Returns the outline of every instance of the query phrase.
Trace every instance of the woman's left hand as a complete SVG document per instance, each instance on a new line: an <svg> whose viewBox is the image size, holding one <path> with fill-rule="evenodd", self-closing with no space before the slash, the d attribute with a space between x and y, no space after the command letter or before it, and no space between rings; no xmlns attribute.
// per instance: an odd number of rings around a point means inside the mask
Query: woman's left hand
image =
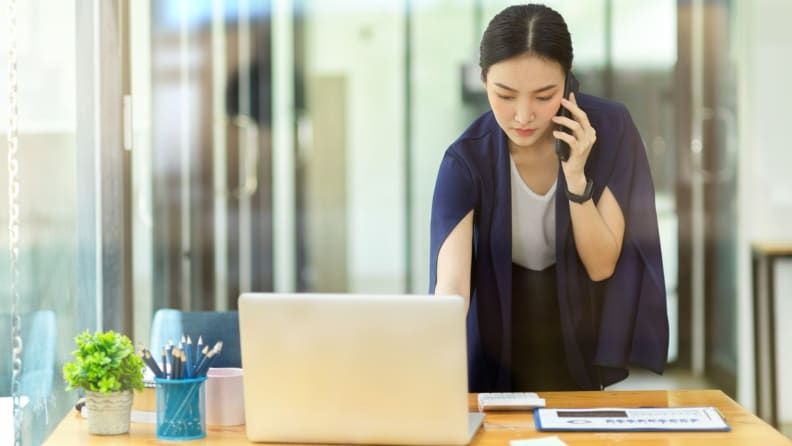
<svg viewBox="0 0 792 446"><path fill-rule="evenodd" d="M570 100L562 97L562 106L570 111L572 118L557 116L552 118L554 123L565 126L572 131L572 134L556 130L552 131L554 137L568 143L570 147L570 157L566 162L562 162L562 167L567 179L573 179L583 178L584 174L584 168L586 161L593 146L596 141L596 131L591 125L585 112L578 106L574 93L570 93ZM583 182L585 185L585 178Z"/></svg>

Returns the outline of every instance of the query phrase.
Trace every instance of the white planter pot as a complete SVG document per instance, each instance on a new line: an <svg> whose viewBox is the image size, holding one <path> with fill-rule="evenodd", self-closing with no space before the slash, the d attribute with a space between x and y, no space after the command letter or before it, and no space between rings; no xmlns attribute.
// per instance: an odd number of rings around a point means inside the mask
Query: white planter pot
<svg viewBox="0 0 792 446"><path fill-rule="evenodd" d="M129 432L130 416L131 408L134 396L132 391L115 392L108 394L86 391L85 394L86 405L88 412L88 430L90 434L105 435L110 435L123 434Z"/></svg>

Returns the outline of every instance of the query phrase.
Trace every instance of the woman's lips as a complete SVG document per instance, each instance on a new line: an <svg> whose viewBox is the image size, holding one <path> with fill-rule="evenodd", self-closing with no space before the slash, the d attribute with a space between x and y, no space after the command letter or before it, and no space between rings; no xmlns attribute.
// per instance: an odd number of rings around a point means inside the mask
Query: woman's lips
<svg viewBox="0 0 792 446"><path fill-rule="evenodd" d="M515 128L514 130L519 136L524 137L530 136L537 130L535 129L521 129Z"/></svg>

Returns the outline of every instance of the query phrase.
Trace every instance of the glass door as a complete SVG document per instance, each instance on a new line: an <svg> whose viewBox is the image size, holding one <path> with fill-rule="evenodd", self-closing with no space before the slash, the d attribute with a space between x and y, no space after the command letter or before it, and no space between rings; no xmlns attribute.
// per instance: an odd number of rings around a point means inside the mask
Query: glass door
<svg viewBox="0 0 792 446"><path fill-rule="evenodd" d="M132 95L135 148L132 161L135 319L136 333L147 334L152 311L163 306L190 310L234 310L239 292L272 290L273 282L271 111L270 5L268 1L242 0L165 1L131 2Z"/></svg>
<svg viewBox="0 0 792 446"><path fill-rule="evenodd" d="M683 357L695 374L705 375L731 396L735 396L737 363L736 342L736 244L737 237L736 168L736 72L732 38L732 3L727 0L714 1L678 2L679 44L677 119L680 128L678 139L681 148L677 165L677 195L680 211L680 295L682 299L683 333L685 352Z"/></svg>

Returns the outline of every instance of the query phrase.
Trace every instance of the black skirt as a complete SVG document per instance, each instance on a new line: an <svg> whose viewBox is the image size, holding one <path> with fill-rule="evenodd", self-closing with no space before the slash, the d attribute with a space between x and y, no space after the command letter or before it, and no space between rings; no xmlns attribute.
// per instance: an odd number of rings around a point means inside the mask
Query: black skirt
<svg viewBox="0 0 792 446"><path fill-rule="evenodd" d="M512 263L512 377L513 391L552 391L579 390L569 373L564 348L560 317L555 269L555 264L541 271L530 270Z"/></svg>

